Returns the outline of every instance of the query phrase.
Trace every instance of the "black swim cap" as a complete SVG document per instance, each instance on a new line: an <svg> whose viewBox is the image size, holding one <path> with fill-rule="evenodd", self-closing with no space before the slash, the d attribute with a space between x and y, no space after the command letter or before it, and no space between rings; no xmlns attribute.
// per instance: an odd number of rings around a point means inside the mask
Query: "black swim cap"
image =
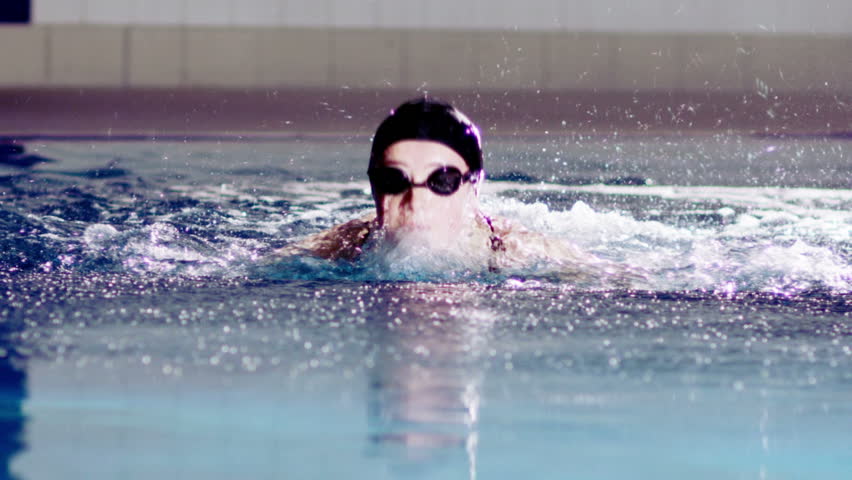
<svg viewBox="0 0 852 480"><path fill-rule="evenodd" d="M370 169L379 166L388 147L401 140L429 140L441 143L458 153L465 161L471 172L482 170L483 158L479 130L466 116L447 103L424 98L405 102L396 109L379 125L373 140L370 161Z"/></svg>

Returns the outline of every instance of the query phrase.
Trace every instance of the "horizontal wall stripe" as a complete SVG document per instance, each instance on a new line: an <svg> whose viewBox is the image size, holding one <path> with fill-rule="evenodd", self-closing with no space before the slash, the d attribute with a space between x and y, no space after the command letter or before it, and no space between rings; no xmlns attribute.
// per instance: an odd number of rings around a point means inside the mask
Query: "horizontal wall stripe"
<svg viewBox="0 0 852 480"><path fill-rule="evenodd" d="M0 87L75 86L133 87L210 87L413 88L434 89L449 88L704 92L788 92L793 91L852 92L852 36L822 35L654 34L585 32L483 31L386 29L169 26L110 26L77 24L0 27L0 64L15 67L0 69Z"/></svg>
<svg viewBox="0 0 852 480"><path fill-rule="evenodd" d="M199 0L33 0L34 22L38 24L69 23L129 25L174 25L323 27L461 30L501 30L690 33L799 33L846 34L852 31L852 2L837 0L748 0L644 0L640 2L629 0L604 0L593 2L578 0L401 0ZM18 0L4 0L4 5Z"/></svg>

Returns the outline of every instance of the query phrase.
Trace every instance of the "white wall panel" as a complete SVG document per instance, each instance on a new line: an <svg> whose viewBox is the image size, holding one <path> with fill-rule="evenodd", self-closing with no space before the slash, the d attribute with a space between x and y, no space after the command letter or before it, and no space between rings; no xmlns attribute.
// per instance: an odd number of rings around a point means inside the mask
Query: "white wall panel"
<svg viewBox="0 0 852 480"><path fill-rule="evenodd" d="M557 0L537 0L532 2L505 1L502 8L503 24L503 28L509 29L530 30L550 30L559 29L559 9Z"/></svg>
<svg viewBox="0 0 852 480"><path fill-rule="evenodd" d="M232 22L237 25L256 25L260 26L279 25L281 22L286 2L286 0L239 0L232 3Z"/></svg>
<svg viewBox="0 0 852 480"><path fill-rule="evenodd" d="M474 6L473 12L468 14L467 18L471 18L469 24L471 29L486 29L491 25L505 24L504 6L508 3L508 0L471 0L468 3ZM453 2L448 2L451 6Z"/></svg>
<svg viewBox="0 0 852 480"><path fill-rule="evenodd" d="M802 33L849 34L852 30L852 0L685 0L601 0L594 2L581 0L233 0L33 0L34 23L111 23L221 25L280 25L323 27L335 26L370 28L376 26L395 28L551 30L618 32L763 33Z"/></svg>
<svg viewBox="0 0 852 480"><path fill-rule="evenodd" d="M598 14L605 11L607 7L601 2L594 2L585 6L583 10L578 10L578 2L570 0L558 1L557 13L561 30L582 31L600 30L595 27Z"/></svg>
<svg viewBox="0 0 852 480"><path fill-rule="evenodd" d="M343 0L330 0L330 12L332 24L339 27L374 27L379 25L378 21L380 4L377 0L365 0L361 1Z"/></svg>
<svg viewBox="0 0 852 480"><path fill-rule="evenodd" d="M690 1L684 9L684 13L681 17L681 21L688 23L690 18L701 18L703 24L721 26L715 30L720 33L728 33L734 31L729 21L729 12L723 8L719 8L719 4L715 2L698 2Z"/></svg>
<svg viewBox="0 0 852 480"><path fill-rule="evenodd" d="M629 20L625 18L625 25L629 21L644 25L643 30L648 32L665 31L673 31L682 28L685 23L690 23L686 14L686 7L680 4L689 5L689 3L678 0L651 0L647 7L643 7L645 2L634 2L629 4L627 11Z"/></svg>
<svg viewBox="0 0 852 480"><path fill-rule="evenodd" d="M721 0L717 6L718 8L726 4L727 8L722 21L733 31L745 31L761 33L773 32L776 22L776 7L774 4L768 5L764 2L755 3L744 2L738 6L730 5L730 0Z"/></svg>
<svg viewBox="0 0 852 480"><path fill-rule="evenodd" d="M424 10L422 14L423 26L427 28L449 28L453 29L466 28L475 28L479 27L478 17L476 9L476 2L470 1L448 0L434 0L427 2L423 2ZM498 2L494 0L495 7Z"/></svg>
<svg viewBox="0 0 852 480"><path fill-rule="evenodd" d="M713 2L698 0L645 0L641 2L632 2L625 0L612 0L596 2L587 2L579 0L563 0L558 2L559 22L563 29L582 31L633 32L679 32L806 33L815 32L844 34L852 31L852 2L836 0L821 0L817 2L806 0L717 0ZM546 0L531 0L522 5L531 10L537 9ZM541 18L542 25L547 19Z"/></svg>
<svg viewBox="0 0 852 480"><path fill-rule="evenodd" d="M327 26L331 24L330 5L330 0L287 0L283 24L293 26Z"/></svg>
<svg viewBox="0 0 852 480"><path fill-rule="evenodd" d="M171 25L184 23L185 15L185 0L134 0L133 5L132 21L134 24L151 25Z"/></svg>
<svg viewBox="0 0 852 480"><path fill-rule="evenodd" d="M814 2L811 8L802 13L799 8L794 14L800 18L804 23L808 32L814 31L819 32L828 31L847 34L852 33L852 2L848 1L828 1L824 0L820 2ZM826 3L826 7L822 7L820 3Z"/></svg>
<svg viewBox="0 0 852 480"><path fill-rule="evenodd" d="M797 18L795 6L793 4L795 0L777 0L776 7L776 16L775 21L778 29L783 31L791 28L795 28L798 23L802 23L805 24L809 22L801 18Z"/></svg>
<svg viewBox="0 0 852 480"><path fill-rule="evenodd" d="M33 10L33 22L45 24L56 23L78 23L83 20L83 16L86 10L84 0L33 0L32 8Z"/></svg>
<svg viewBox="0 0 852 480"><path fill-rule="evenodd" d="M379 4L378 9L378 22L380 26L388 28L423 28L425 24L424 19L426 15L427 4L432 2L413 2L397 0L378 0Z"/></svg>
<svg viewBox="0 0 852 480"><path fill-rule="evenodd" d="M810 23L810 12L805 12L797 11L795 4L796 0L777 0L774 11L770 17L772 23L769 28L776 31L788 31L797 27L797 25L801 25L803 29L807 29ZM814 6L818 8L818 2L814 2ZM807 15L802 16L803 12Z"/></svg>
<svg viewBox="0 0 852 480"><path fill-rule="evenodd" d="M133 0L86 0L85 16L82 22L89 23L102 24L125 25L132 21L133 13Z"/></svg>
<svg viewBox="0 0 852 480"><path fill-rule="evenodd" d="M609 25L630 26L632 30L647 31L656 29L658 22L663 23L658 18L659 4L659 0L647 0L640 3L620 2L614 5L609 5L609 8L603 14L599 14L597 19L602 30L610 30ZM623 27L612 29L618 31ZM650 16L648 12L654 12ZM649 26L649 19L651 23Z"/></svg>
<svg viewBox="0 0 852 480"><path fill-rule="evenodd" d="M185 0L186 10L185 23L192 25L226 25L231 24L233 20L232 9L232 0Z"/></svg>

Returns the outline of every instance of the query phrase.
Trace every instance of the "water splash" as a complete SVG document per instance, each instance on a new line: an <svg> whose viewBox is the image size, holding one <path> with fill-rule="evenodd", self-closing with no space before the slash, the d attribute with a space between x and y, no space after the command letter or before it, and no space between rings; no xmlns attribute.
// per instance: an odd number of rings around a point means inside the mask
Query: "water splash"
<svg viewBox="0 0 852 480"><path fill-rule="evenodd" d="M345 280L483 281L544 281L580 288L618 288L613 284L584 285L561 276L546 261L498 274L471 267L464 258L421 252L414 241L404 248L377 249L358 263L336 263L305 257L268 265L268 253L304 237L372 210L368 185L348 162L340 175L332 162L306 174L250 164L224 169L235 150L221 151L208 160L193 146L185 147L193 162L209 162L212 169L201 175L192 163L163 165L163 157L141 149L138 158L122 163L136 167L113 177L72 175L75 171L37 171L0 177L3 200L0 218L5 233L0 236L0 265L10 271L39 270L103 271L135 274L227 277L262 274L272 278L318 278ZM511 166L527 176L500 175L501 163L493 160L496 180L485 183L482 198L485 211L579 248L599 258L647 273L647 290L701 290L715 292L765 292L793 294L815 290L846 294L852 290L852 192L842 189L709 186L673 186L544 183L529 176L534 170L516 161ZM781 143L776 139L749 146L771 154L807 147L803 142ZM51 152L64 161L44 169L69 168L75 159L69 150ZM90 152L78 158L80 171L92 171ZM844 156L842 144L825 144L824 151L839 148L832 156ZM304 179L325 174L334 180L308 182ZM555 171L540 178L564 178ZM560 158L572 153L561 147ZM176 146L168 157L178 158Z"/></svg>
<svg viewBox="0 0 852 480"><path fill-rule="evenodd" d="M602 257L646 269L650 273L653 290L761 291L790 294L823 289L843 293L852 292L852 216L847 208L852 204L852 193L845 191L815 191L807 189L765 189L709 187L623 187L591 186L559 189L567 196L580 191L608 195L631 196L634 203L642 203L643 197L680 198L692 203L684 205L685 211L674 208L656 214L662 220L640 220L622 210L597 211L584 202L578 201L565 211L553 211L544 203L494 199L487 205L501 214L574 243ZM691 222L684 224L681 219L684 215L696 216L696 202L710 200L719 202L714 210L700 213L715 215L715 221L708 223ZM557 186L516 186L512 190L553 191ZM505 193L509 186L500 186Z"/></svg>

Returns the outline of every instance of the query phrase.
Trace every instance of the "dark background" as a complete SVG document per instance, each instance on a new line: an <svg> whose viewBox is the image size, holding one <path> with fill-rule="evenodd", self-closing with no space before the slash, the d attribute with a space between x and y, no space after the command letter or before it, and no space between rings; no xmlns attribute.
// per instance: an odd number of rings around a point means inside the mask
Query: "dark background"
<svg viewBox="0 0 852 480"><path fill-rule="evenodd" d="M0 23L29 23L31 18L31 0L0 0Z"/></svg>

